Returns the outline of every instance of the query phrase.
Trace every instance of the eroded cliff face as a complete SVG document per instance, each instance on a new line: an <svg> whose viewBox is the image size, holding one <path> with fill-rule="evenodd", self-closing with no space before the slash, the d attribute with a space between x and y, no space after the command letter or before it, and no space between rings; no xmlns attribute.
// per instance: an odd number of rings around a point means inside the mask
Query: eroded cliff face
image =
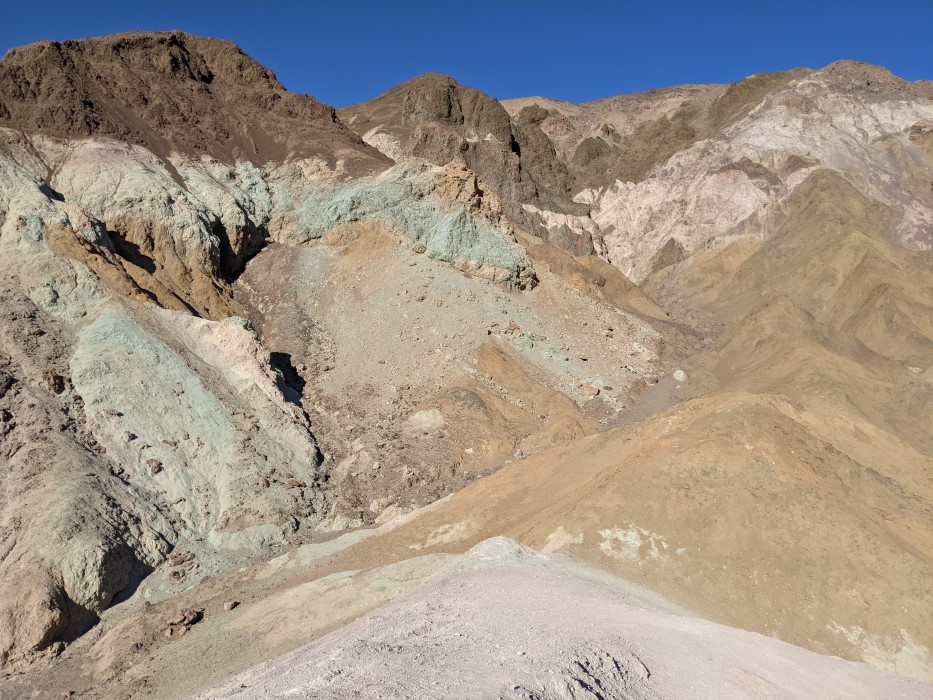
<svg viewBox="0 0 933 700"><path fill-rule="evenodd" d="M400 85L370 101L338 110L341 119L368 143L394 159L414 157L440 165L459 163L476 173L499 197L507 214L539 235L549 238L548 231L522 208L523 203L560 211L585 212L586 208L576 204L570 199L572 179L563 160L557 156L554 146L532 120L513 120L501 103L479 91L459 84L450 77L437 74L425 74ZM581 252L593 252L590 240L572 241ZM563 244L571 244L572 239L564 239Z"/></svg>
<svg viewBox="0 0 933 700"><path fill-rule="evenodd" d="M892 208L897 219L889 234L893 240L919 251L933 247L933 196L929 184L930 155L923 149L924 136L933 120L933 87L929 82L907 83L878 67L842 61L819 71L799 71L751 77L732 86L688 86L573 105L533 97L504 103L516 118L533 110L546 113L539 123L577 175L574 200L592 206L588 216L596 224L578 223L578 230L602 230L600 253L638 283L650 275L655 255L672 241L688 253L722 239L755 234L781 213L781 203L815 170L833 170L870 197ZM562 218L545 212L545 218L560 226Z"/></svg>
<svg viewBox="0 0 933 700"><path fill-rule="evenodd" d="M929 248L933 221L933 90L859 63L753 77L731 86L688 86L576 105L538 98L500 102L440 75L422 76L364 104L338 111L283 89L272 74L228 43L176 33L137 34L17 48L0 61L0 653L8 668L63 653L22 681L58 691L62 678L80 678L110 694L125 677L157 677L166 696L200 689L169 678L195 644L177 639L209 607L197 630L224 652L212 682L295 647L422 582L439 558L501 533L638 581L709 618L917 677L931 678L930 505L933 339ZM219 612L231 598L256 604L229 626ZM268 631L270 615L282 624L282 637Z"/></svg>

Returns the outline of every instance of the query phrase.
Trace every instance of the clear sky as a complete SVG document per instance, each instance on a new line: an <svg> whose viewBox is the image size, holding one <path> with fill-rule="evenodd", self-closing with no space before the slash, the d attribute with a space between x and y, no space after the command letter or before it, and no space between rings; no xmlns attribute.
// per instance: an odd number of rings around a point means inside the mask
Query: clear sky
<svg viewBox="0 0 933 700"><path fill-rule="evenodd" d="M332 105L343 106L371 98L398 83L427 71L441 72L499 98L539 95L578 101L684 83L730 82L753 73L781 70L798 66L821 67L837 59L850 58L883 65L905 79L933 79L933 0L762 0L629 2L497 0L397 0L342 2L315 2L183 0L0 0L0 52L39 39L60 40L132 30L180 30L230 39L274 71L289 90L309 93Z"/></svg>

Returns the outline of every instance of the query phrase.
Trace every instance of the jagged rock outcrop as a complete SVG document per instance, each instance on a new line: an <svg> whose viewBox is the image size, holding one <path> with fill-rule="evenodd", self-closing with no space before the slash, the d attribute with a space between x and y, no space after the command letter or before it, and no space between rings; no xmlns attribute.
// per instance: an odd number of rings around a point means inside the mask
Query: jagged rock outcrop
<svg viewBox="0 0 933 700"><path fill-rule="evenodd" d="M805 178L817 168L832 168L873 198L893 208L897 221L891 232L895 239L919 250L933 246L933 194L929 186L929 160L920 143L925 128L933 123L933 82L904 82L883 69L854 62L839 62L819 71L800 70L755 76L728 86L686 86L574 105L536 98L507 101L504 105L517 117L531 109L549 113L540 123L576 176L575 200L591 205L590 218L601 231L599 252L634 280L641 283L651 271L655 254L672 240L689 253L715 239L737 235L756 229ZM554 228L562 222L552 214L546 214Z"/></svg>
<svg viewBox="0 0 933 700"><path fill-rule="evenodd" d="M534 217L529 217L522 204L585 214L586 209L570 200L571 179L563 162L557 157L553 146L533 119L513 120L497 100L475 89L460 85L450 77L437 74L426 74L406 82L367 102L338 110L341 118L367 142L393 158L415 157L440 165L456 162L464 164L492 187L502 201L505 211L517 221L543 234Z"/></svg>

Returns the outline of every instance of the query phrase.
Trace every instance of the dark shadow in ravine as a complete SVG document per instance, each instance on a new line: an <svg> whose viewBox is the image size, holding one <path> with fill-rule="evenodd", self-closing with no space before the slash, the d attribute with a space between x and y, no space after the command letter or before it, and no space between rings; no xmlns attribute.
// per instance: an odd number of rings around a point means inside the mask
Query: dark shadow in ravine
<svg viewBox="0 0 933 700"><path fill-rule="evenodd" d="M273 368L277 370L279 375L279 386L288 401L297 405L301 406L303 393L306 382L294 366L290 354L281 352L270 352L270 360Z"/></svg>

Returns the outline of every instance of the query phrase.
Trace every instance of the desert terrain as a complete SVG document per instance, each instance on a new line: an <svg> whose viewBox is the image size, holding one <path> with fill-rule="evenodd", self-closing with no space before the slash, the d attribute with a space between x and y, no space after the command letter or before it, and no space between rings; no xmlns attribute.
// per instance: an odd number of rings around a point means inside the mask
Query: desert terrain
<svg viewBox="0 0 933 700"><path fill-rule="evenodd" d="M293 92L233 43L176 32L134 33L13 48L0 62L0 696L12 698L455 697L474 698L931 697L933 677L933 81L904 82L884 68L850 61L753 76L729 85L687 85L575 104L537 96L499 101L444 75L425 74L358 105L338 109Z"/></svg>

